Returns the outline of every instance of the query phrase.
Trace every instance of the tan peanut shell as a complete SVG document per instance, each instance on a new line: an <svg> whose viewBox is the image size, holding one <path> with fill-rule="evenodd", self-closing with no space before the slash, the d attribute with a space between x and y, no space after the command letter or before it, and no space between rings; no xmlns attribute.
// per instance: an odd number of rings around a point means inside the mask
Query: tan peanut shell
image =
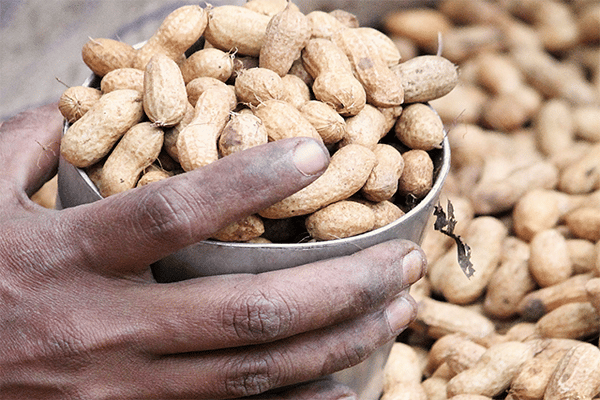
<svg viewBox="0 0 600 400"><path fill-rule="evenodd" d="M504 224L499 220L490 216L482 216L473 219L470 223L464 239L471 249L471 261L476 272L472 277L467 278L460 267L452 261L452 266L446 269L442 279L444 283L441 289L443 294L448 301L457 304L469 304L482 295L499 264L501 255L503 242L508 233Z"/></svg>
<svg viewBox="0 0 600 400"><path fill-rule="evenodd" d="M287 74L281 78L282 82L282 100L286 101L299 109L305 104L311 100L311 91L308 85L299 77L295 75Z"/></svg>
<svg viewBox="0 0 600 400"><path fill-rule="evenodd" d="M600 316L589 301L583 302L575 302L562 305L548 313L538 320L536 324L537 331L544 337L553 338L582 339L593 335L597 335L600 330Z"/></svg>
<svg viewBox="0 0 600 400"><path fill-rule="evenodd" d="M354 236L372 230L375 223L375 216L371 208L367 206L357 202L346 200L342 200L326 206L321 209L314 212L306 218L306 227L309 234L314 238L318 240L332 240Z"/></svg>
<svg viewBox="0 0 600 400"><path fill-rule="evenodd" d="M567 101L562 99L551 99L542 106L537 115L535 121L535 127L539 147L542 152L547 155L552 155L565 149L570 147L574 141L575 129L572 118L572 113L571 108Z"/></svg>
<svg viewBox="0 0 600 400"><path fill-rule="evenodd" d="M227 86L224 82L212 77L199 77L194 79L186 85L186 90L188 98L189 103L193 106L195 106L198 99L202 93L206 90L211 87L217 87L226 88Z"/></svg>
<svg viewBox="0 0 600 400"><path fill-rule="evenodd" d="M530 270L534 278L539 285L543 287L547 287L565 281L572 275L573 269L573 265L570 258L565 238L557 229L549 229L537 233L532 239L530 243L531 256L530 257Z"/></svg>
<svg viewBox="0 0 600 400"><path fill-rule="evenodd" d="M243 6L254 11L271 17L282 11L287 7L297 9L296 5L288 0L249 0L243 4Z"/></svg>
<svg viewBox="0 0 600 400"><path fill-rule="evenodd" d="M442 121L434 110L426 104L420 103L416 103L405 106L395 125L395 134L398 139L407 146L412 149L418 149L428 151L437 148L441 148L444 137L444 127Z"/></svg>
<svg viewBox="0 0 600 400"><path fill-rule="evenodd" d="M340 143L340 147L350 144L359 144L374 150L376 146L386 133L387 123L385 115L377 108L367 104L355 115L346 119L346 132Z"/></svg>
<svg viewBox="0 0 600 400"><path fill-rule="evenodd" d="M375 223L372 229L377 229L387 225L395 221L400 218L405 214L403 210L393 203L393 202L385 200L380 202L373 202L361 199L353 199L366 205L371 208L374 213L375 219ZM414 290L410 292L412 296L415 297Z"/></svg>
<svg viewBox="0 0 600 400"><path fill-rule="evenodd" d="M426 393L428 400L447 400L446 391L446 387L448 379L442 377L434 376L426 378L422 381L421 385Z"/></svg>
<svg viewBox="0 0 600 400"><path fill-rule="evenodd" d="M404 168L398 184L398 192L404 195L410 195L416 198L423 198L430 190L433 183L433 161L426 151L418 150L410 150L402 154L404 161Z"/></svg>
<svg viewBox="0 0 600 400"><path fill-rule="evenodd" d="M222 157L268 142L268 134L261 120L256 116L250 113L241 113L239 114L232 114L220 135L218 143L219 153Z"/></svg>
<svg viewBox="0 0 600 400"><path fill-rule="evenodd" d="M341 22L344 27L351 28L358 28L360 24L358 17L354 14L348 11L341 9L336 9L329 12L330 15L334 16L337 20Z"/></svg>
<svg viewBox="0 0 600 400"><path fill-rule="evenodd" d="M165 170L153 164L144 170L141 176L136 185L136 187L139 187L147 185L151 183L160 181L169 177L173 176L173 173Z"/></svg>
<svg viewBox="0 0 600 400"><path fill-rule="evenodd" d="M105 197L131 189L135 187L143 170L152 164L157 158L163 145L164 135L162 129L149 122L142 122L129 129L123 136L112 151L106 160L102 169L101 176L101 194Z"/></svg>
<svg viewBox="0 0 600 400"><path fill-rule="evenodd" d="M445 358L445 362L453 373L455 375L474 366L481 357L486 352L486 347L470 340L466 340L466 339L451 347L448 352Z"/></svg>
<svg viewBox="0 0 600 400"><path fill-rule="evenodd" d="M206 90L199 98L196 104L194 117L191 122L180 131L176 143L179 160L183 169L189 171L211 163L217 160L219 156L217 143L219 135L229 120L230 113L236 105L235 94L226 87L213 87Z"/></svg>
<svg viewBox="0 0 600 400"><path fill-rule="evenodd" d="M235 81L235 91L239 102L250 105L257 106L261 103L271 100L281 100L283 96L283 83L281 77L275 72L265 68L258 67L249 69L244 71L239 74Z"/></svg>
<svg viewBox="0 0 600 400"><path fill-rule="evenodd" d="M404 91L404 103L428 102L444 96L452 91L458 83L458 70L457 66L445 58L440 56L430 55L422 55L407 60L390 68L401 80Z"/></svg>
<svg viewBox="0 0 600 400"><path fill-rule="evenodd" d="M176 125L172 127L164 129L164 142L163 146L166 153L177 163L179 163L179 159L177 147L177 142L179 134L183 128L189 124L193 119L195 115L195 107L188 102L186 107L186 111L182 120Z"/></svg>
<svg viewBox="0 0 600 400"><path fill-rule="evenodd" d="M553 372L561 359L569 350L581 342L570 339L548 339L543 346L542 350L531 359L525 362L517 374L512 381L509 391L519 399L526 400L534 400L543 399L544 393Z"/></svg>
<svg viewBox="0 0 600 400"><path fill-rule="evenodd" d="M344 52L336 44L329 40L316 38L310 40L302 51L302 61L305 68L314 79L312 89L316 98L334 107L341 115L346 116L356 115L366 105L366 92L361 83L354 77L351 64Z"/></svg>
<svg viewBox="0 0 600 400"><path fill-rule="evenodd" d="M420 383L408 382L403 382L391 388L387 391L381 396L381 400L428 400L427 394L423 388Z"/></svg>
<svg viewBox="0 0 600 400"><path fill-rule="evenodd" d="M512 211L513 221L513 227L517 236L523 240L529 241L538 233L544 230L556 227L560 219L569 211L579 205L579 200L572 196L554 189L549 189L537 188L529 190L520 198L519 198Z"/></svg>
<svg viewBox="0 0 600 400"><path fill-rule="evenodd" d="M94 88L83 86L74 86L65 90L61 95L58 102L58 108L62 115L69 123L73 123L83 116L100 98L102 94L102 92Z"/></svg>
<svg viewBox="0 0 600 400"><path fill-rule="evenodd" d="M380 56L389 67L395 66L400 62L401 56L399 49L391 38L377 29L370 27L359 27L355 27L355 31L362 36L365 40L369 40L375 47L379 49Z"/></svg>
<svg viewBox="0 0 600 400"><path fill-rule="evenodd" d="M335 33L333 40L345 53L350 60L353 70L365 89L368 102L374 106L387 107L401 105L404 101L404 92L401 79L390 69L382 57L377 46L370 40L365 38L354 29L345 29Z"/></svg>
<svg viewBox="0 0 600 400"><path fill-rule="evenodd" d="M495 327L492 321L478 312L465 307L429 298L424 298L419 303L418 316L411 326L412 328L424 333L428 336L435 339L453 333L461 333L474 340L481 339L495 332Z"/></svg>
<svg viewBox="0 0 600 400"><path fill-rule="evenodd" d="M392 146L387 144L380 143L375 146L373 151L377 159L376 164L360 192L366 199L375 202L380 202L386 200L390 200L396 192L398 187L398 181L404 169L404 160L400 152Z"/></svg>
<svg viewBox="0 0 600 400"><path fill-rule="evenodd" d="M572 347L563 357L554 371L549 381L544 394L544 400L575 399L590 399L598 394L598 389L600 386L600 348L589 343L582 342L576 346Z"/></svg>
<svg viewBox="0 0 600 400"><path fill-rule="evenodd" d="M570 258L573 264L574 275L589 273L594 271L595 266L596 250L593 242L585 239L579 239L576 238L572 239L567 239L567 245Z"/></svg>
<svg viewBox="0 0 600 400"><path fill-rule="evenodd" d="M198 5L187 5L178 8L171 12L162 22L157 30L140 49L136 50L133 67L144 70L150 59L157 53L163 54L175 61L180 59L184 54L202 35L207 27L208 19L208 15L206 10Z"/></svg>
<svg viewBox="0 0 600 400"><path fill-rule="evenodd" d="M119 68L109 72L101 79L100 86L102 93L107 93L119 89L129 89L138 90L139 92L143 92L144 76L144 72L138 69L132 68Z"/></svg>
<svg viewBox="0 0 600 400"><path fill-rule="evenodd" d="M258 105L254 112L256 116L260 118L267 132L270 141L281 140L279 139L294 137L311 137L320 141L321 137L314 127L303 115L299 110L289 103L279 100L268 100Z"/></svg>
<svg viewBox="0 0 600 400"><path fill-rule="evenodd" d="M386 392L393 387L405 382L412 383L420 383L423 373L423 369L420 362L419 357L415 349L411 346L407 344L399 342L395 342L392 346L388 358L384 367L383 376L383 390Z"/></svg>
<svg viewBox="0 0 600 400"><path fill-rule="evenodd" d="M513 236L509 236L504 239L502 246L500 263L490 278L485 295L484 309L487 314L497 318L508 318L517 314L519 304L524 297L530 292L536 288L536 283L530 273L529 266L530 251L527 243Z"/></svg>
<svg viewBox="0 0 600 400"><path fill-rule="evenodd" d="M257 12L245 7L230 5L224 5L212 8L209 12L209 22L204 34L206 38L211 44L217 48L227 52L237 50L239 54L258 57L260 50L264 43L266 33L266 29L271 17Z"/></svg>
<svg viewBox="0 0 600 400"><path fill-rule="evenodd" d="M139 122L143 115L142 97L140 93L134 90L125 89L111 92L102 96L94 106L76 122L68 128L61 141L61 153L68 162L77 167L87 167L97 162L107 154L127 130Z"/></svg>
<svg viewBox="0 0 600 400"><path fill-rule="evenodd" d="M326 145L337 143L345 137L347 124L343 117L342 117L329 105L320 101L312 100L304 103L299 109L302 114L315 128Z"/></svg>
<svg viewBox="0 0 600 400"><path fill-rule="evenodd" d="M282 77L286 75L290 69L294 61L299 58L302 50L310 38L311 34L311 26L308 18L288 1L288 5L281 11L272 17L266 28L265 39L259 53L259 67L266 68L272 70Z"/></svg>
<svg viewBox="0 0 600 400"><path fill-rule="evenodd" d="M311 29L311 38L328 39L330 40L335 32L345 28L344 24L332 14L321 10L314 10L305 15L308 19Z"/></svg>
<svg viewBox="0 0 600 400"><path fill-rule="evenodd" d="M572 277L562 282L530 292L522 298L518 305L518 313L527 320L533 321L537 320L547 313L565 304L575 302L582 302L587 300L587 293L585 287L586 283L592 278L592 274L580 274Z"/></svg>
<svg viewBox="0 0 600 400"><path fill-rule="evenodd" d="M251 215L232 223L223 228L211 236L211 238L227 242L244 242L258 237L264 233L264 226L260 217L256 215Z"/></svg>
<svg viewBox="0 0 600 400"><path fill-rule="evenodd" d="M158 126L165 127L170 127L175 125L180 122L183 118L187 109L188 102L188 98L184 81L179 68L175 62L164 54L158 53L150 59L146 66L144 74L144 81L143 102L144 110L149 119Z"/></svg>
<svg viewBox="0 0 600 400"><path fill-rule="evenodd" d="M450 397L460 394L475 394L493 397L498 395L508 388L512 380L524 363L534 356L534 346L527 343L517 342L507 342L494 345L485 351L473 367L463 371L455 376L448 382L447 391L447 395Z"/></svg>
<svg viewBox="0 0 600 400"><path fill-rule="evenodd" d="M104 38L89 39L84 45L82 49L82 58L85 64L97 75L101 77L105 75L109 72L115 69L132 67L134 58L135 50L131 45L116 40Z"/></svg>
<svg viewBox="0 0 600 400"><path fill-rule="evenodd" d="M561 172L558 184L558 188L563 191L572 194L582 194L589 193L600 188L600 142L591 145L580 158L564 169Z"/></svg>
<svg viewBox="0 0 600 400"><path fill-rule="evenodd" d="M208 48L196 51L188 57L181 63L180 67L183 78L186 84L199 77L211 77L219 80L225 82L230 78L233 72L233 56L230 54L215 48Z"/></svg>
<svg viewBox="0 0 600 400"><path fill-rule="evenodd" d="M565 222L569 229L576 237L586 239L595 242L600 241L600 207L587 207L583 206L569 213L565 217Z"/></svg>
<svg viewBox="0 0 600 400"><path fill-rule="evenodd" d="M346 199L353 195L364 185L376 161L375 156L371 150L359 145L348 145L335 152L332 156L327 170L314 182L294 194L271 206L258 213L265 218L287 218L293 216L309 214L337 201Z"/></svg>
<svg viewBox="0 0 600 400"><path fill-rule="evenodd" d="M588 281L585 285L585 289L588 296L590 302L596 309L600 315L600 277L595 277ZM598 247L600 248L600 244Z"/></svg>

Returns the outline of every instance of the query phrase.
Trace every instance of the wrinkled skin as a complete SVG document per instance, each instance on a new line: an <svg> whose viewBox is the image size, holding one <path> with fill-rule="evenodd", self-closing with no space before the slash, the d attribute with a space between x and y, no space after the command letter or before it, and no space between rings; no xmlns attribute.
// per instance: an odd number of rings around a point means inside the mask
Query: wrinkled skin
<svg viewBox="0 0 600 400"><path fill-rule="evenodd" d="M206 399L250 397L265 399L335 399L356 396L348 389L327 379L286 387L311 380L358 363L401 332L415 316L415 306L406 289L424 274L424 255L417 245L406 241L392 241L344 257L262 274L237 274L194 279L178 283L158 284L153 279L148 265L174 251L210 236L226 224L274 203L313 181L325 170L327 159L312 139L300 138L271 143L220 160L207 167L89 204L58 211L40 207L28 198L56 172L61 119L54 104L18 115L0 126L0 391L2 399Z"/></svg>

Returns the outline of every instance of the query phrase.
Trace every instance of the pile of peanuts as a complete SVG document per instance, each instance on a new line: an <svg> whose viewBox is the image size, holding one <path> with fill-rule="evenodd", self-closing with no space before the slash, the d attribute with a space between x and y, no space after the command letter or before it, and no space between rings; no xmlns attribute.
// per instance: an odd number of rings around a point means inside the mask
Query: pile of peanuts
<svg viewBox="0 0 600 400"><path fill-rule="evenodd" d="M261 243L335 239L357 235L386 225L398 219L430 191L436 174L432 153L440 154L445 135L443 121L427 103L444 96L457 85L457 65L438 55L423 55L401 63L401 54L394 41L377 29L359 26L356 16L342 10L303 13L288 0L252 0L241 6L182 6L168 15L153 36L138 48L109 38L90 39L82 49L82 59L100 81L95 85L70 87L63 93L58 107L70 124L61 141L61 155L71 164L85 170L104 197L202 167L237 152L272 141L293 137L311 137L323 143L331 153L331 162L324 174L309 186L262 211L234 223L213 235L216 240Z"/></svg>
<svg viewBox="0 0 600 400"><path fill-rule="evenodd" d="M452 152L452 166L441 197L441 206L451 201L457 222L455 231L470 246L474 275L468 280L459 267L454 240L430 228L422 244L429 261L427 275L410 289L420 306L416 321L396 340L385 371L385 388L382 400L475 400L494 399L527 400L600 399L600 188L600 4L594 0L442 0L433 7L395 12L386 16L383 30L398 44L404 59L441 49L441 55L459 66L459 83L447 96L430 102L445 123Z"/></svg>

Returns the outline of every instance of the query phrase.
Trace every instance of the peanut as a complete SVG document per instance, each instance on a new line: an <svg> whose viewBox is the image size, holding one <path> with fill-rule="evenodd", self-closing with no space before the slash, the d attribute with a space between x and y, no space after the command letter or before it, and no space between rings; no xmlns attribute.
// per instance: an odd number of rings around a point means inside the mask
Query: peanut
<svg viewBox="0 0 600 400"><path fill-rule="evenodd" d="M375 216L371 208L358 202L342 200L326 206L314 212L306 218L306 227L309 234L314 238L318 240L328 240L344 238L357 235L372 230L375 223Z"/></svg>
<svg viewBox="0 0 600 400"><path fill-rule="evenodd" d="M351 64L343 51L331 40L317 38L309 40L302 52L302 59L304 67L314 79L312 90L317 99L333 106L341 115L346 116L356 115L366 105L366 92L361 83L354 77Z"/></svg>
<svg viewBox="0 0 600 400"><path fill-rule="evenodd" d="M531 359L525 362L517 374L511 382L510 391L517 399L528 400L535 400L542 399L551 376L554 370L564 355L573 347L581 342L570 339L549 339L544 346L542 350Z"/></svg>
<svg viewBox="0 0 600 400"><path fill-rule="evenodd" d="M457 305L428 298L424 298L419 303L418 316L411 326L416 330L423 333L432 338L440 338L448 334L457 333L461 333L474 340L481 339L495 332L495 327L492 321L479 313Z"/></svg>
<svg viewBox="0 0 600 400"><path fill-rule="evenodd" d="M585 289L586 283L592 278L591 274L576 275L562 282L536 290L532 291L522 298L518 305L518 311L521 316L530 321L536 321L544 315L553 310L565 304L575 302L582 302L587 300L587 293Z"/></svg>
<svg viewBox="0 0 600 400"><path fill-rule="evenodd" d="M235 114L231 115L230 119L225 126L219 138L218 144L219 154L223 157L268 142L268 135L266 130L260 119L251 113L245 113L241 114Z"/></svg>
<svg viewBox="0 0 600 400"><path fill-rule="evenodd" d="M310 38L311 32L311 28L310 23L306 16L289 2L285 9L273 16L267 25L264 42L260 49L259 56L259 67L266 68L272 70L282 77L286 75L290 69L294 61L300 57L302 50Z"/></svg>
<svg viewBox="0 0 600 400"><path fill-rule="evenodd" d="M213 87L206 90L199 98L196 104L194 117L191 122L180 131L176 142L178 156L182 167L186 172L208 164L218 159L218 147L217 143L218 137L228 120L230 113L235 106L236 102L234 93L227 88L219 87Z"/></svg>
<svg viewBox="0 0 600 400"><path fill-rule="evenodd" d="M230 54L215 48L208 48L199 50L195 52L183 61L180 67L183 78L186 84L199 77L211 77L219 80L225 82L230 78L233 72L233 56Z"/></svg>
<svg viewBox="0 0 600 400"><path fill-rule="evenodd" d="M58 103L59 110L65 119L70 123L74 123L80 118L100 99L102 92L94 88L82 86L73 86L64 91L60 97Z"/></svg>
<svg viewBox="0 0 600 400"><path fill-rule="evenodd" d="M347 122L329 105L320 101L315 100L311 100L300 106L299 109L302 114L313 126L317 131L323 141L326 145L334 144L343 139L347 131Z"/></svg>
<svg viewBox="0 0 600 400"><path fill-rule="evenodd" d="M576 302L564 304L551 311L539 319L536 324L536 327L541 336L551 338L584 339L597 334L600 332L600 316L588 300L583 302Z"/></svg>
<svg viewBox="0 0 600 400"><path fill-rule="evenodd" d="M256 215L251 215L239 221L233 222L212 235L211 238L227 242L244 242L258 237L264 233L264 226L260 217Z"/></svg>
<svg viewBox="0 0 600 400"><path fill-rule="evenodd" d="M321 137L315 128L301 112L292 105L284 101L271 99L261 103L254 111L255 115L260 118L265 128L270 141L281 140L279 139L294 137L311 137L320 141Z"/></svg>
<svg viewBox="0 0 600 400"><path fill-rule="evenodd" d="M136 50L132 66L145 71L146 65L149 61L157 52L165 55L174 61L180 60L184 54L202 35L207 27L208 21L208 15L206 10L197 5L186 5L178 8L170 13L163 21L157 30L140 49Z"/></svg>
<svg viewBox="0 0 600 400"><path fill-rule="evenodd" d="M107 93L119 89L130 89L137 90L141 93L143 92L144 76L144 72L138 69L132 68L118 68L107 73L101 80L100 85L102 93Z"/></svg>
<svg viewBox="0 0 600 400"><path fill-rule="evenodd" d="M206 39L217 48L227 52L236 50L243 55L258 57L265 40L266 30L268 24L272 17L245 7L230 5L224 5L212 8L209 12L208 24L204 33Z"/></svg>
<svg viewBox="0 0 600 400"><path fill-rule="evenodd" d="M363 187L361 188L360 193L368 200L375 202L379 202L391 199L398 189L398 182L404 168L404 160L400 152L390 145L378 143L373 151L377 160L375 165Z"/></svg>
<svg viewBox="0 0 600 400"><path fill-rule="evenodd" d="M93 105L91 109L72 125L68 128L61 141L61 155L71 164L78 167L87 167L97 162L107 154L127 130L139 122L143 115L142 94L134 90L126 89L111 92L104 95Z"/></svg>
<svg viewBox="0 0 600 400"><path fill-rule="evenodd" d="M131 189L135 187L143 170L151 165L157 158L163 145L164 135L162 130L150 122L142 122L129 129L123 136L107 158L102 169L100 180L101 195L105 197Z"/></svg>
<svg viewBox="0 0 600 400"><path fill-rule="evenodd" d="M562 358L551 376L544 394L544 400L555 400L573 398L590 399L598 394L598 389L600 386L600 349L596 346L584 342L572 347Z"/></svg>
<svg viewBox="0 0 600 400"><path fill-rule="evenodd" d="M527 294L536 288L536 284L529 270L529 264L530 250L528 244L514 237L510 236L505 238L502 247L500 264L490 278L485 295L484 308L487 314L497 318L506 318L514 316L517 312L519 303Z"/></svg>
<svg viewBox="0 0 600 400"><path fill-rule="evenodd" d="M132 67L135 53L135 49L131 46L125 43L111 39L101 38L91 39L82 47L82 58L85 64L97 75L102 77L111 71L115 69Z"/></svg>
<svg viewBox="0 0 600 400"><path fill-rule="evenodd" d="M398 192L405 196L412 196L417 199L425 196L431 189L433 182L433 161L427 152L418 149L416 150L410 150L402 154L404 161L404 167L398 183Z"/></svg>
<svg viewBox="0 0 600 400"><path fill-rule="evenodd" d="M282 100L286 101L299 109L305 104L311 100L311 94L309 86L299 77L295 75L288 74L281 78L282 82ZM332 109L332 113L336 111ZM343 121L340 116L339 118Z"/></svg>
<svg viewBox="0 0 600 400"><path fill-rule="evenodd" d="M530 249L531 253L530 260L530 270L532 275L538 284L543 287L547 287L567 280L573 274L573 266L569 254L565 238L555 229L547 229L536 234L532 239L530 243Z"/></svg>
<svg viewBox="0 0 600 400"><path fill-rule="evenodd" d="M461 394L477 394L492 397L496 396L500 394L509 387L512 380L524 363L533 357L535 349L533 345L527 343L517 342L506 342L497 344L486 350L473 367L459 373L448 382L447 393L449 397L455 396Z"/></svg>
<svg viewBox="0 0 600 400"><path fill-rule="evenodd" d="M158 53L150 59L146 66L144 75L143 94L143 104L144 110L149 119L158 126L165 127L170 127L175 125L183 119L188 105L188 99L185 84L179 68L175 62L165 55Z"/></svg>
<svg viewBox="0 0 600 400"><path fill-rule="evenodd" d="M458 83L458 74L457 67L450 61L440 56L427 55L423 55L407 60L392 67L393 72L400 77L404 91L404 103L427 102L444 96L452 91Z"/></svg>
<svg viewBox="0 0 600 400"><path fill-rule="evenodd" d="M250 105L257 106L261 103L271 100L281 100L283 97L283 83L281 77L275 72L265 68L258 67L246 70L240 73L236 79L235 84L235 92L239 102Z"/></svg>
<svg viewBox="0 0 600 400"><path fill-rule="evenodd" d="M292 216L305 215L313 212L337 201L349 198L363 186L376 162L376 158L372 151L360 145L348 145L335 152L331 158L329 166L322 176L306 187L277 203L259 212L263 218L286 218Z"/></svg>
<svg viewBox="0 0 600 400"><path fill-rule="evenodd" d="M418 149L428 151L437 148L441 148L444 137L444 127L442 121L434 110L427 105L422 103L416 103L405 106L395 125L395 132L396 136L400 141L413 150Z"/></svg>
<svg viewBox="0 0 600 400"><path fill-rule="evenodd" d="M343 50L349 59L353 68L354 73L362 84L365 90L368 102L374 106L387 107L396 106L404 103L404 92L401 79L389 68L386 62L382 57L378 48L370 39L366 38L354 29L341 30L334 33L333 41Z"/></svg>

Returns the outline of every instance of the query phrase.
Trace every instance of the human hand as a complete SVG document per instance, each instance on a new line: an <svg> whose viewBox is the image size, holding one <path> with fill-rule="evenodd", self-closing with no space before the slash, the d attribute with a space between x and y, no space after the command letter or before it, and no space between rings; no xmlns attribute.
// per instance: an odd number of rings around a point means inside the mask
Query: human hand
<svg viewBox="0 0 600 400"><path fill-rule="evenodd" d="M229 223L268 206L312 182L325 170L328 158L320 145L308 138L282 140L224 158L200 169L92 203L60 211L44 209L28 199L56 171L61 119L54 104L19 115L0 126L0 262L0 391L3 399L211 399L260 395L254 398L334 399L349 393L338 386L318 381L268 395L263 392L327 375L360 362L385 343L395 338L415 316L416 308L406 289L424 274L425 257L413 242L393 241L369 248L353 255L262 274L237 274L208 277L160 285L152 279L149 264L175 251L207 237Z"/></svg>

